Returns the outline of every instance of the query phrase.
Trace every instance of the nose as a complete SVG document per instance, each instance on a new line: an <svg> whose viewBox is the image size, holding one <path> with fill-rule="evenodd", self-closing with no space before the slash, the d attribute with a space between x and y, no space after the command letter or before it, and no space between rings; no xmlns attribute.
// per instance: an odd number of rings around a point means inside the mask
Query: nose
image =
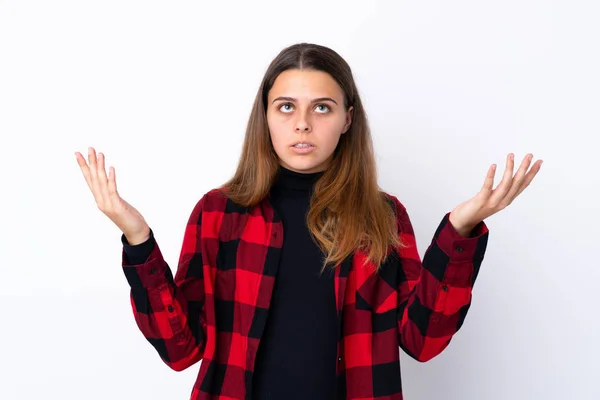
<svg viewBox="0 0 600 400"><path fill-rule="evenodd" d="M310 127L308 123L305 122L307 121L300 121L296 124L295 131L298 132L306 132L310 131Z"/></svg>
<svg viewBox="0 0 600 400"><path fill-rule="evenodd" d="M307 111L303 112L302 111L297 114L298 118L297 118L295 126L295 131L298 133L305 133L310 131L311 130L310 119L310 111L306 110Z"/></svg>

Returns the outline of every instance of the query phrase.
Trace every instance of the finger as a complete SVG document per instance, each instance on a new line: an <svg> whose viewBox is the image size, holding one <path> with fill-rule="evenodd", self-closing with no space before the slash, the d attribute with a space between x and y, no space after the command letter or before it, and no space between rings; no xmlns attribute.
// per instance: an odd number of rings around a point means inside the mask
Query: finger
<svg viewBox="0 0 600 400"><path fill-rule="evenodd" d="M528 153L524 158L513 180L513 184L507 194L502 201L502 206L506 206L510 204L514 199L522 186L525 182L526 173L530 166L533 155Z"/></svg>
<svg viewBox="0 0 600 400"><path fill-rule="evenodd" d="M92 188L92 184L91 180L90 171L86 161L84 157L79 152L75 152L76 159L81 170L85 180L91 191Z"/></svg>
<svg viewBox="0 0 600 400"><path fill-rule="evenodd" d="M114 167L110 166L112 167L109 167L108 180L108 192L111 197L111 198L119 193L117 191L116 179L116 175Z"/></svg>
<svg viewBox="0 0 600 400"><path fill-rule="evenodd" d="M514 156L511 152L507 157L507 164L503 176L502 180L498 186L494 191L491 196L491 200L493 204L499 204L506 195L512 185L512 180L514 165Z"/></svg>
<svg viewBox="0 0 600 400"><path fill-rule="evenodd" d="M523 183L517 192L515 196L515 198L521 194L529 185L539 171L541 167L543 160L538 160L527 174L524 179Z"/></svg>
<svg viewBox="0 0 600 400"><path fill-rule="evenodd" d="M105 157L103 153L99 151L98 156L98 168L97 166L99 186L104 200L109 200L108 185L108 181L105 168Z"/></svg>
<svg viewBox="0 0 600 400"><path fill-rule="evenodd" d="M92 146L88 150L88 159L90 171L90 174L92 182L92 190L96 199L97 203L101 204L102 200L102 193L100 188L99 183L97 168L97 158L95 150Z"/></svg>
<svg viewBox="0 0 600 400"><path fill-rule="evenodd" d="M493 187L494 180L496 169L496 164L492 164L488 170L484 183L481 189L481 191L487 195L491 194Z"/></svg>
<svg viewBox="0 0 600 400"><path fill-rule="evenodd" d="M94 198L94 201L98 204L101 200L96 191L94 187L94 179L91 171L85 159L82 154L77 152L76 155L78 162L83 174L87 184Z"/></svg>
<svg viewBox="0 0 600 400"><path fill-rule="evenodd" d="M109 167L108 189L109 197L114 211L119 209L118 208L121 204L120 198L117 189L116 180L116 176L114 167Z"/></svg>

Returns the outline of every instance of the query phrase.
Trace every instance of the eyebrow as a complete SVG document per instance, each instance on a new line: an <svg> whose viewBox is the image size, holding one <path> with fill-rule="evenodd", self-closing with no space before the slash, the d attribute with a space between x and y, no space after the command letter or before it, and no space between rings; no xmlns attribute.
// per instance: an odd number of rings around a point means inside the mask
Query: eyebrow
<svg viewBox="0 0 600 400"><path fill-rule="evenodd" d="M329 97L321 97L312 100L311 103L315 103L319 102L330 101L337 105L337 102L333 99ZM275 99L274 99L272 103L279 100L281 101L285 101L296 102L297 100L296 98L280 96Z"/></svg>

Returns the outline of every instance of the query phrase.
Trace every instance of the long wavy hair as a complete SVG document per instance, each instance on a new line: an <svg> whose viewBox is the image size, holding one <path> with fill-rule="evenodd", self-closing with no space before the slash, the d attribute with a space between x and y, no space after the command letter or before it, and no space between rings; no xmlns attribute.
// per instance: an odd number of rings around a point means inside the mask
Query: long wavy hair
<svg viewBox="0 0 600 400"><path fill-rule="evenodd" d="M232 178L218 189L235 203L244 207L254 207L267 197L276 178L280 163L271 141L266 115L268 94L279 74L290 69L315 70L328 73L340 86L344 93L345 112L353 105L353 116L350 128L340 139L328 168L316 182L307 215L307 224L310 234L325 255L322 271L328 266L334 267L358 249L366 253L365 263L372 262L378 269L389 254L392 246L403 246L399 238L393 205L387 195L378 186L376 166L371 134L366 115L349 65L338 53L325 46L307 43L298 43L283 49L269 65L258 90L247 125L245 137L237 169Z"/></svg>

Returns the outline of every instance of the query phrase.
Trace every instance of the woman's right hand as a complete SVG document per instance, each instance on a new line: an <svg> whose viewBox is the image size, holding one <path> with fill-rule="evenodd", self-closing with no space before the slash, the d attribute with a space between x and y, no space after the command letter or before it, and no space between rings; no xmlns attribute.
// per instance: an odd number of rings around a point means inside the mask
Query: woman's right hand
<svg viewBox="0 0 600 400"><path fill-rule="evenodd" d="M75 152L76 159L81 169L87 184L91 191L98 207L109 219L115 223L125 236L130 245L140 244L149 238L150 230L148 224L140 213L132 206L119 196L117 190L114 166L110 167L107 175L105 167L105 159L104 154L100 152L97 157L94 147L88 149L88 156L89 166L84 157L79 152Z"/></svg>

